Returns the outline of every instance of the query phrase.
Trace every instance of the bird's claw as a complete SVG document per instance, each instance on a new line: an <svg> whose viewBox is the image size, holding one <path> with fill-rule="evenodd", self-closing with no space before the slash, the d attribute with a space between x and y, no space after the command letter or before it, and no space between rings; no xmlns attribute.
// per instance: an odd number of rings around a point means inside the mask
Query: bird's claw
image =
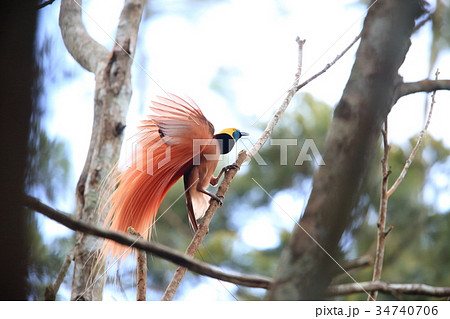
<svg viewBox="0 0 450 319"><path fill-rule="evenodd" d="M218 202L220 207L224 206L223 205L223 201L221 200L225 198L224 197L223 195L217 195L213 197L211 197L211 200L214 200Z"/></svg>

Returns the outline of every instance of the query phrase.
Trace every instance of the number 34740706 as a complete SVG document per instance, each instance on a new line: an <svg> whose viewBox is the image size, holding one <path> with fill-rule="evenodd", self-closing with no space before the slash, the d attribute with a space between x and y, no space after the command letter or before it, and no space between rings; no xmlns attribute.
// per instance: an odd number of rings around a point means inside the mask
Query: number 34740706
<svg viewBox="0 0 450 319"><path fill-rule="evenodd" d="M438 314L438 306L422 306L418 305L416 306L376 306L376 315L410 315L408 316L416 315L414 316L421 315L425 315L425 316L429 315L434 316Z"/></svg>

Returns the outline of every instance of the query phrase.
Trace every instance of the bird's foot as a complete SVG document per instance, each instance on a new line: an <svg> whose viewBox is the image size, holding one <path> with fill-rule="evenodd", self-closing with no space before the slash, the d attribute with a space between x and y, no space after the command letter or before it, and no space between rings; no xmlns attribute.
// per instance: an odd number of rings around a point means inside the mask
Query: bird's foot
<svg viewBox="0 0 450 319"><path fill-rule="evenodd" d="M225 198L224 197L223 195L213 195L215 196L211 196L211 200L214 200L218 202L220 207L224 206L223 205L223 201L221 201Z"/></svg>

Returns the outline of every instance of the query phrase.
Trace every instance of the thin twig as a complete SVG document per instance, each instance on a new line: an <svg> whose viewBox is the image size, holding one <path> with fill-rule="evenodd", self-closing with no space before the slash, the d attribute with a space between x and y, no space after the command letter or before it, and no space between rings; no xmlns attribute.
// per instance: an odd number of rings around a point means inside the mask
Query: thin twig
<svg viewBox="0 0 450 319"><path fill-rule="evenodd" d="M273 116L271 120L267 125L264 131L261 135L257 141L248 152L246 160L250 160L262 147L266 142L271 135L274 129L282 115L285 111L289 105L293 97L296 93L299 90L297 89L301 75L302 69L303 47L306 40L302 40L297 36L296 40L298 44L298 61L297 70L293 84L287 92L287 94L283 102L277 111Z"/></svg>
<svg viewBox="0 0 450 319"><path fill-rule="evenodd" d="M382 180L380 200L379 209L379 219L377 225L377 243L375 259L373 272L372 281L379 281L381 277L384 255L386 233L385 230L386 219L388 198L387 194L388 186L388 179L391 172L388 168L388 162L390 146L388 142L388 118L386 118L382 132L383 139L384 153L382 160L382 173L383 177ZM368 301L375 301L377 297L377 290L373 290L375 291L371 291L368 297Z"/></svg>
<svg viewBox="0 0 450 319"><path fill-rule="evenodd" d="M146 293L147 271L147 256L145 250L137 250L137 286L136 301L146 301ZM131 225L127 230L129 234L138 238L142 238L141 234L134 229Z"/></svg>
<svg viewBox="0 0 450 319"><path fill-rule="evenodd" d="M341 53L336 56L334 60L329 63L320 71L306 80L300 84L296 86L295 91L299 90L324 73L329 69L341 58L345 55L348 51L361 37L361 32Z"/></svg>
<svg viewBox="0 0 450 319"><path fill-rule="evenodd" d="M301 75L302 65L303 45L306 40L300 40L298 37L297 40L299 47L299 59L297 71L294 82L293 86L287 91L286 97L281 105L277 111L273 116L271 120L267 125L264 131L261 136L248 152L247 160L251 159L262 147L271 135L281 116L285 111L290 103L294 95L302 88L324 73L334 65L338 60L342 58L355 43L362 37L360 33L347 47L330 62L321 70L303 82L299 84L299 82Z"/></svg>
<svg viewBox="0 0 450 319"><path fill-rule="evenodd" d="M436 91L433 91L432 95L430 108L428 113L427 120L424 127L421 131L418 139L415 145L402 170L400 174L394 183L388 191L387 194L388 197L392 195L392 194L397 188L403 180L418 150L422 143L424 137L428 129L431 119L433 109L435 102L435 97ZM435 75L437 80L439 74L439 70L437 70Z"/></svg>

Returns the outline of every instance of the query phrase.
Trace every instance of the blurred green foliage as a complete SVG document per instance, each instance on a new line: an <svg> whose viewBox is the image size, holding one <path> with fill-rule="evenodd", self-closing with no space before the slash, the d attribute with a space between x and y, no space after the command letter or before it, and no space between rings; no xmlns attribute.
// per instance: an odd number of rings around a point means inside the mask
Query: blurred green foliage
<svg viewBox="0 0 450 319"><path fill-rule="evenodd" d="M71 170L67 147L63 141L57 138L50 138L41 126L39 120L43 117L35 114L32 117L31 131L29 143L29 150L28 169L26 173L26 187L25 192L40 198L45 202L56 203L57 197L60 196L64 197L67 193L67 186ZM45 288L56 279L64 257L74 246L73 236L52 239L51 245L44 243L40 220L37 215L27 212L28 218L28 233L30 246L29 249L29 298L33 300L43 300Z"/></svg>
<svg viewBox="0 0 450 319"><path fill-rule="evenodd" d="M53 137L49 135L45 126L45 116L47 111L46 98L46 87L61 80L52 71L55 66L55 61L51 62L54 51L52 45L52 36L47 36L35 47L36 65L39 75L33 86L35 106L32 113L30 127L30 134L28 142L28 162L25 174L25 193L39 198L44 202L53 205L66 198L70 193L70 199L73 195L68 186L72 171L69 148L66 141L58 137ZM42 230L42 222L45 218L24 208L28 218L28 234L29 238L27 242L31 244L29 248L29 265L28 272L29 300L43 300L46 287L55 281L62 263L65 256L74 246L74 236L56 238L52 238L49 243L44 241L45 235ZM63 72L63 78L69 78L74 75L69 72ZM66 281L71 280L67 276ZM59 70L64 71L64 67Z"/></svg>

